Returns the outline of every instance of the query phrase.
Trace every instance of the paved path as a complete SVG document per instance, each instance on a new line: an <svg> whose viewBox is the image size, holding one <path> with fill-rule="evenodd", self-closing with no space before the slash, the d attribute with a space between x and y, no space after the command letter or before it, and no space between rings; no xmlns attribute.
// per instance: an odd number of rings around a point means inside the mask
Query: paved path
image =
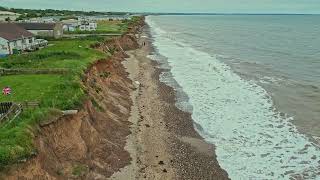
<svg viewBox="0 0 320 180"><path fill-rule="evenodd" d="M68 38L72 37L70 38L75 37L79 37L94 36L120 36L123 34L114 33L110 34L110 33L106 34L64 34L63 37L70 37Z"/></svg>

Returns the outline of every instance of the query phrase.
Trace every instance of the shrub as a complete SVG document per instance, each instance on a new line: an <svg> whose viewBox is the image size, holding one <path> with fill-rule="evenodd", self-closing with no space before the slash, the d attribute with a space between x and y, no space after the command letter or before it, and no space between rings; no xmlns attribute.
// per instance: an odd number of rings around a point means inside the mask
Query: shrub
<svg viewBox="0 0 320 180"><path fill-rule="evenodd" d="M79 177L83 175L88 171L88 167L84 165L78 164L80 165L75 165L73 168L72 173L74 176Z"/></svg>

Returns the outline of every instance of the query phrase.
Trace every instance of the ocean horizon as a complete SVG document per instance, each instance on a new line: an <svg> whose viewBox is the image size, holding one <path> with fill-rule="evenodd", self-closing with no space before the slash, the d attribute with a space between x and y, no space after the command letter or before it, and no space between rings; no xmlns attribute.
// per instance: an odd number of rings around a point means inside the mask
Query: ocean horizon
<svg viewBox="0 0 320 180"><path fill-rule="evenodd" d="M182 15L182 16L187 15L195 16L200 15L219 15L253 15L255 16L260 15L294 15L320 15L319 13L187 13L179 12L181 13L167 12L168 13L164 12L137 12L147 15L173 15L177 16ZM129 12L132 13L138 13L136 12Z"/></svg>

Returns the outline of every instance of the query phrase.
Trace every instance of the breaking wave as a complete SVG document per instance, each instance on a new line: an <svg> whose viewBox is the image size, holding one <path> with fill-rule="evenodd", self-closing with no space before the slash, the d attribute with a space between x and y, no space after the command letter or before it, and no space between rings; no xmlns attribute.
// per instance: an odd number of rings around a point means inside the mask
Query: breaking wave
<svg viewBox="0 0 320 180"><path fill-rule="evenodd" d="M222 168L224 168L232 179L288 179L292 178L315 179L319 179L320 167L320 149L306 136L298 132L294 125L290 122L292 118L283 113L279 113L274 107L272 99L264 89L253 81L244 80L237 74L233 72L229 66L221 62L207 53L197 50L186 44L178 42L174 35L164 31L153 22L152 17L147 17L147 23L151 26L151 31L154 41L154 45L160 56L154 55L150 57L162 63L166 62L166 67L170 68L170 72L161 75L161 80L187 96L179 101L181 107L192 111L192 115L194 122L202 127L199 132L207 141L216 145L216 151L218 160Z"/></svg>

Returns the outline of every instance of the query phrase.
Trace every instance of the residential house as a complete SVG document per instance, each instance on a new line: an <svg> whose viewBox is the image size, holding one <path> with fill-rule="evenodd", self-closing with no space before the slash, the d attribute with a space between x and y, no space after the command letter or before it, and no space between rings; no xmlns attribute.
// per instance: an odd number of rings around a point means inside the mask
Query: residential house
<svg viewBox="0 0 320 180"><path fill-rule="evenodd" d="M82 31L96 31L97 27L97 23L92 21L93 22L86 21L82 21L80 27L79 25L79 30Z"/></svg>
<svg viewBox="0 0 320 180"><path fill-rule="evenodd" d="M17 25L21 27L38 36L49 37L59 38L62 37L63 33L63 27L61 23L17 23Z"/></svg>
<svg viewBox="0 0 320 180"><path fill-rule="evenodd" d="M72 24L64 24L63 26L63 30L64 32L68 31L66 32L71 32L76 31L76 30L78 26L76 26Z"/></svg>
<svg viewBox="0 0 320 180"><path fill-rule="evenodd" d="M0 56L2 56L12 54L19 51L31 50L35 44L35 35L30 32L26 30L15 24L9 23L0 23Z"/></svg>
<svg viewBox="0 0 320 180"><path fill-rule="evenodd" d="M75 19L70 19L66 20L62 20L61 22L63 25L63 31L74 31L78 28L81 23L81 22Z"/></svg>

